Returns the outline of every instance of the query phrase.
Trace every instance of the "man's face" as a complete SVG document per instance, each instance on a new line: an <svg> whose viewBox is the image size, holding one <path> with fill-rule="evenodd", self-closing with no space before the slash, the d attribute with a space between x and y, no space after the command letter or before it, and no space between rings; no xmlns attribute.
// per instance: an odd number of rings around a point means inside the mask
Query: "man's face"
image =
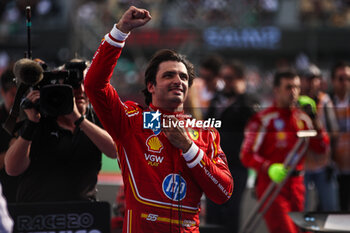
<svg viewBox="0 0 350 233"><path fill-rule="evenodd" d="M156 75L156 84L148 83L147 87L149 92L152 94L152 101L153 105L166 109L177 109L182 106L187 96L189 76L185 65L181 62L173 61L166 61L159 64L158 71Z"/></svg>
<svg viewBox="0 0 350 233"><path fill-rule="evenodd" d="M79 87L73 89L73 93L75 98L75 102L79 111L81 114L85 114L86 113L86 109L88 104L88 100L86 95L85 92L83 84L81 83Z"/></svg>
<svg viewBox="0 0 350 233"><path fill-rule="evenodd" d="M311 80L311 84L310 95L314 97L316 97L318 92L321 91L322 85L322 81L321 77L316 77Z"/></svg>
<svg viewBox="0 0 350 233"><path fill-rule="evenodd" d="M311 87L311 82L309 78L307 77L301 77L301 94L304 95L308 95L310 93Z"/></svg>
<svg viewBox="0 0 350 233"><path fill-rule="evenodd" d="M302 79L301 77L301 94L311 96L312 98L316 97L318 93L321 89L322 80L321 77L315 77L311 78L307 77L303 77Z"/></svg>
<svg viewBox="0 0 350 233"><path fill-rule="evenodd" d="M10 110L14 103L15 98L17 89L15 86L11 88L5 92L2 88L1 91L1 96L2 96L4 100L5 106L8 112Z"/></svg>
<svg viewBox="0 0 350 233"><path fill-rule="evenodd" d="M211 70L201 67L199 70L199 78L203 79L204 81L205 79L205 82L209 83L216 79L217 78Z"/></svg>
<svg viewBox="0 0 350 233"><path fill-rule="evenodd" d="M238 77L235 72L232 68L228 66L224 66L220 72L220 75L223 80L224 80L225 84L225 91L228 92L233 92L237 94L243 94L245 91L245 87L246 87L244 78L242 77Z"/></svg>
<svg viewBox="0 0 350 233"><path fill-rule="evenodd" d="M300 79L297 75L296 77L291 79L287 78L282 78L279 86L274 88L276 102L279 107L288 108L294 106L297 102L300 92Z"/></svg>
<svg viewBox="0 0 350 233"><path fill-rule="evenodd" d="M336 94L344 96L344 95L350 91L350 67L342 67L340 68L339 68L335 71L334 76L332 80L334 91Z"/></svg>

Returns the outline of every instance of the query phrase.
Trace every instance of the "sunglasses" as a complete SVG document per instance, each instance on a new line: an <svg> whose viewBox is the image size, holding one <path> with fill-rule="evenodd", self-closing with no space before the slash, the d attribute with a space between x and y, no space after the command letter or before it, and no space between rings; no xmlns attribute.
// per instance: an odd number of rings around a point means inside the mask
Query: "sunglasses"
<svg viewBox="0 0 350 233"><path fill-rule="evenodd" d="M337 80L341 82L348 81L350 82L350 76L339 76L335 78L337 79Z"/></svg>

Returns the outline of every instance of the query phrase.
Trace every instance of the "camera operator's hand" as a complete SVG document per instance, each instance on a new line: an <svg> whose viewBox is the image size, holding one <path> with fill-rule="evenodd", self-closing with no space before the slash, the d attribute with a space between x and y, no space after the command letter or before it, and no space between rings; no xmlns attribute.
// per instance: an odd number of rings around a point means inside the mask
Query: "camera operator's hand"
<svg viewBox="0 0 350 233"><path fill-rule="evenodd" d="M119 21L116 26L121 31L125 33L129 33L132 29L145 25L147 22L151 20L151 16L149 12L149 11L131 6L123 15Z"/></svg>
<svg viewBox="0 0 350 233"><path fill-rule="evenodd" d="M79 112L76 102L75 97L73 99L73 111L69 114L65 115L69 120L72 124L73 123L82 116L82 113Z"/></svg>
<svg viewBox="0 0 350 233"><path fill-rule="evenodd" d="M41 117L40 113L34 108L27 108L23 110L26 114L29 120L35 122L39 122L39 121ZM35 103L40 99L40 91L38 90L34 90L30 92L29 92L27 96L26 97L30 102Z"/></svg>
<svg viewBox="0 0 350 233"><path fill-rule="evenodd" d="M71 113L64 115L62 115L58 116L57 121L59 125L61 127L71 131L71 132L75 132L73 131L76 130L76 125L75 123L83 114L79 112L75 99L75 97L73 97L73 109Z"/></svg>
<svg viewBox="0 0 350 233"><path fill-rule="evenodd" d="M86 112L86 108L84 111L80 112L77 105L75 96L73 99L74 104L73 107L73 111L69 114L62 116L70 121L70 125L64 125L64 127L72 131L73 133L82 130L89 138L99 149L104 154L111 158L117 158L117 153L116 146L111 136L106 131L84 117ZM62 126L63 125L59 123L61 127Z"/></svg>

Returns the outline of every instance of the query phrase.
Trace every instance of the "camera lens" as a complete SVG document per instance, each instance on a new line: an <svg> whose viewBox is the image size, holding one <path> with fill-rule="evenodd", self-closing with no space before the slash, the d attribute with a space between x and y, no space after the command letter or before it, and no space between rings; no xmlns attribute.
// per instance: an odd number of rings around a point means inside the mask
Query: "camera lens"
<svg viewBox="0 0 350 233"><path fill-rule="evenodd" d="M41 101L40 104L40 108L41 112L45 113L46 115L53 116L65 115L71 113L73 110L73 90L71 86L70 85L62 84L57 84L53 85L48 85L40 89L40 96Z"/></svg>

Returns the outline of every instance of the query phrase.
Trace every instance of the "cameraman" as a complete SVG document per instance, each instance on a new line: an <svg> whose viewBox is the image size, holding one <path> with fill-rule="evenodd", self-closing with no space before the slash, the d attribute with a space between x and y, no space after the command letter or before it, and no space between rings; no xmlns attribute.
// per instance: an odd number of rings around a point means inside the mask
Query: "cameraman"
<svg viewBox="0 0 350 233"><path fill-rule="evenodd" d="M7 68L1 75L0 80L1 78L0 87L0 93L3 101L0 105L0 125L1 123L0 130L0 180L2 187L3 194L9 204L10 203L15 202L15 198L17 190L18 177L13 177L8 175L5 170L4 165L4 159L6 152L10 145L14 142L15 138L6 131L3 126L7 119L14 102L17 89L15 81L14 82L15 77L13 73L11 68Z"/></svg>
<svg viewBox="0 0 350 233"><path fill-rule="evenodd" d="M67 115L61 115L57 117L50 117L44 116L34 108L24 109L27 117L22 127L19 131L19 137L7 151L5 159L6 170L9 175L16 176L21 175L17 195L17 202L40 202L63 201L74 201L95 200L97 177L101 167L101 152L112 158L117 158L117 153L116 148L112 139L107 132L92 122L95 117L92 112L88 110L88 100L85 94L84 87L82 82L73 89L74 97L74 104L73 111ZM41 96L39 90L31 90L26 97L26 98L33 103L37 102Z"/></svg>

